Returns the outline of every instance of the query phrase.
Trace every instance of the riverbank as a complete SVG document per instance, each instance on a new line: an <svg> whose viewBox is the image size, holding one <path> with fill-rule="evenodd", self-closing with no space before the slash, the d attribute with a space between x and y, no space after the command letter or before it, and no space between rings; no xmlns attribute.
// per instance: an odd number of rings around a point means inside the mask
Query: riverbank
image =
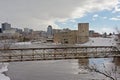
<svg viewBox="0 0 120 80"><path fill-rule="evenodd" d="M8 65L10 64L6 63L0 63L0 80L10 80L10 78L4 74L4 73L8 71Z"/></svg>

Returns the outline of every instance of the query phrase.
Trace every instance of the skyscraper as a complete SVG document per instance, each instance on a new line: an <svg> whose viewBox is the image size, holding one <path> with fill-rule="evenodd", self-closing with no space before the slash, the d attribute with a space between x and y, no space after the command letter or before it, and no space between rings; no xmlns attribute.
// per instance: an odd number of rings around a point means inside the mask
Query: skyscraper
<svg viewBox="0 0 120 80"><path fill-rule="evenodd" d="M52 26L50 24L47 29L47 34L48 36L52 36L53 34Z"/></svg>
<svg viewBox="0 0 120 80"><path fill-rule="evenodd" d="M2 23L2 28L3 32L5 30L10 30L11 28L11 24L4 22L6 23Z"/></svg>

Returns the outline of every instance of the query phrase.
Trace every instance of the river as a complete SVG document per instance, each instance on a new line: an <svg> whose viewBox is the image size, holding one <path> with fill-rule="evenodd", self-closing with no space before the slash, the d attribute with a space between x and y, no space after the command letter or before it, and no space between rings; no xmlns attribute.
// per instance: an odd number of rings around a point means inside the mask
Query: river
<svg viewBox="0 0 120 80"><path fill-rule="evenodd" d="M110 70L110 67L111 65L115 65L120 63L114 63L115 61L115 59L109 58L100 58L98 59L79 59L63 60L54 60L42 61L38 61L22 62L11 62L8 67L8 72L5 74L10 77L11 80L90 80L97 79L101 80L107 77L104 77L106 76L101 75L98 73L93 72L89 72L89 71L85 69L85 66L92 65L93 63L99 66L103 64L105 64L106 68L109 68L108 70ZM120 65L116 65L118 66Z"/></svg>

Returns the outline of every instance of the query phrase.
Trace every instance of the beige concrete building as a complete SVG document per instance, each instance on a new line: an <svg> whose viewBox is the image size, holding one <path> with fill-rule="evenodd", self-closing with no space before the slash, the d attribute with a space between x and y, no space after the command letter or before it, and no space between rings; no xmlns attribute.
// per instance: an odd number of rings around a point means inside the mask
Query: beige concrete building
<svg viewBox="0 0 120 80"><path fill-rule="evenodd" d="M76 30L72 30L74 31L62 32L54 34L54 42L56 43L69 44L75 44L77 41L77 31Z"/></svg>
<svg viewBox="0 0 120 80"><path fill-rule="evenodd" d="M55 35L54 33L54 42L56 43L69 44L82 43L84 43L88 41L89 40L88 36L89 38L89 23L79 23L78 26L78 30L72 30L68 31L64 32L66 31L56 33Z"/></svg>
<svg viewBox="0 0 120 80"><path fill-rule="evenodd" d="M78 26L78 30L77 39L77 43L84 43L88 41L89 39L89 23L79 23Z"/></svg>

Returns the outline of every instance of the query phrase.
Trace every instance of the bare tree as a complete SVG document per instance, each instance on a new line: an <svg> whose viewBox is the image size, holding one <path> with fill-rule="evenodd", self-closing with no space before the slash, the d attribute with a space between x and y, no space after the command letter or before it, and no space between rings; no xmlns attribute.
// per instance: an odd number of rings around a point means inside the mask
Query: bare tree
<svg viewBox="0 0 120 80"><path fill-rule="evenodd" d="M13 46L14 40L13 39L9 39L5 37L4 36L2 40L0 40L0 49L4 49L0 51L1 54L8 53L12 52L11 51L7 49L9 49Z"/></svg>
<svg viewBox="0 0 120 80"><path fill-rule="evenodd" d="M103 63L102 70L98 68L99 67L95 64L94 64L90 66L87 66L87 69L91 72L95 72L101 74L106 77L110 79L111 80L118 80L118 77L120 79L118 76L119 76L119 73L116 71L118 71L118 67L116 66L110 68L112 69L108 70L107 68Z"/></svg>
<svg viewBox="0 0 120 80"><path fill-rule="evenodd" d="M0 43L0 48L5 49L9 49L12 45L12 41L10 40L1 40Z"/></svg>

